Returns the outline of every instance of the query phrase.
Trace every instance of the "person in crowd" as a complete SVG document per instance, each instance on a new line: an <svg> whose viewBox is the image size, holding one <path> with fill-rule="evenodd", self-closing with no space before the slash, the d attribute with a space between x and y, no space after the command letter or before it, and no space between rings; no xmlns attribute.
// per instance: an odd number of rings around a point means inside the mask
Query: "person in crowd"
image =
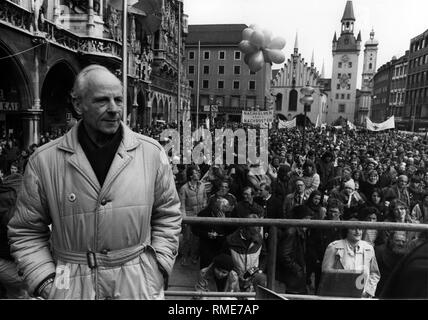
<svg viewBox="0 0 428 320"><path fill-rule="evenodd" d="M364 298L374 297L376 292L376 288L381 276L378 266L373 246L362 239L362 230L357 228L352 228L348 229L344 229L343 235L343 239L335 241L329 244L325 252L322 264L322 272L331 272L338 269L355 271L360 272L365 275L365 281L362 296ZM351 218L350 221L358 221L358 218Z"/></svg>
<svg viewBox="0 0 428 320"><path fill-rule="evenodd" d="M229 192L230 188L230 179L226 178L218 182L218 186L216 186L217 192L208 198L208 205L220 198L224 198L227 199L232 210L233 210L237 203L236 197L232 194Z"/></svg>
<svg viewBox="0 0 428 320"><path fill-rule="evenodd" d="M320 160L316 162L316 170L320 177L320 185L319 189L322 191L326 190L327 182L331 181L334 177L334 173L333 154L329 151L325 151Z"/></svg>
<svg viewBox="0 0 428 320"><path fill-rule="evenodd" d="M360 193L355 189L355 183L352 178L344 183L340 191L332 191L332 192L329 198L336 198L344 204L345 210L344 208L345 219L351 217L351 215L360 210L364 207L366 202L366 198Z"/></svg>
<svg viewBox="0 0 428 320"><path fill-rule="evenodd" d="M223 249L226 236L234 231L233 227L222 225L217 225L202 224L198 225L193 225L191 230L200 239L199 246L200 270L208 266L216 255L221 253ZM209 217L226 218L230 217L231 210L231 206L228 200L225 198L218 197L214 201L210 202L209 206L198 213L198 217Z"/></svg>
<svg viewBox="0 0 428 320"><path fill-rule="evenodd" d="M304 192L306 187L304 181L300 178L294 181L295 188L293 193L288 194L285 198L283 205L283 217L288 218L290 218L292 214L292 211L296 206L304 204L308 198L308 194Z"/></svg>
<svg viewBox="0 0 428 320"><path fill-rule="evenodd" d="M314 190L318 190L318 188L320 184L320 178L318 174L316 173L316 169L315 165L312 161L308 160L307 159L303 165L303 174L301 178L305 184L305 192L308 197Z"/></svg>
<svg viewBox="0 0 428 320"><path fill-rule="evenodd" d="M199 212L207 207L208 203L207 195L204 184L200 180L200 172L198 166L189 166L187 169L187 176L188 182L180 188L179 195L181 206L181 211L184 216L197 216ZM182 255L180 264L187 265L190 260L195 265L198 261L198 248L199 242L197 237L192 234L190 226L183 226L183 242L181 255Z"/></svg>
<svg viewBox="0 0 428 320"><path fill-rule="evenodd" d="M272 195L271 186L263 182L260 186L260 196L255 198L254 201L261 206L264 210L263 217L273 219L279 219L283 218L282 213L282 203L276 196Z"/></svg>
<svg viewBox="0 0 428 320"><path fill-rule="evenodd" d="M392 201L389 207L389 214L384 221L387 222L410 223L418 223L417 219L412 219L409 208L405 202L398 199L394 199L396 200ZM379 236L381 237L381 243L386 243L391 231L387 230L383 230ZM408 241L411 241L418 237L418 232L408 231L407 236Z"/></svg>
<svg viewBox="0 0 428 320"><path fill-rule="evenodd" d="M231 256L224 253L222 253L215 256L211 261L209 265L200 270L199 277L195 286L196 291L201 292L240 292L239 284L238 275L234 269L234 265L233 260ZM196 297L193 299L205 299L207 298Z"/></svg>
<svg viewBox="0 0 428 320"><path fill-rule="evenodd" d="M288 174L290 171L290 167L289 167L282 165L278 168L277 180L272 182L272 189L273 195L275 195L282 203L288 193L289 183L289 178Z"/></svg>
<svg viewBox="0 0 428 320"><path fill-rule="evenodd" d="M314 190L310 195L308 199L306 200L305 205L312 211L312 215L313 219L318 220L322 220L325 218L326 214L326 209L323 205L323 197L322 193L318 190Z"/></svg>
<svg viewBox="0 0 428 320"><path fill-rule="evenodd" d="M407 207L411 207L412 204L408 188L408 183L409 179L406 175L402 174L403 175L398 176L397 183L384 191L384 196L385 200L390 201L397 199L405 203Z"/></svg>
<svg viewBox="0 0 428 320"><path fill-rule="evenodd" d="M251 292L255 291L255 286L260 285L266 287L266 274L263 272L266 270L267 256L264 240L261 233L261 226L242 226L226 237L226 245L223 251L231 256L234 264L234 268L238 274L240 291L245 292ZM242 218L255 219L260 218L257 214L249 213Z"/></svg>
<svg viewBox="0 0 428 320"><path fill-rule="evenodd" d="M379 180L379 176L378 172L374 169L373 169L367 173L367 179L360 182L360 186L359 190L368 200L370 197L370 195L376 187L376 189L380 188Z"/></svg>
<svg viewBox="0 0 428 320"><path fill-rule="evenodd" d="M307 294L306 283L306 245L307 237L306 233L307 227L287 227L278 242L277 265L277 273L276 278L285 285L285 292L292 294ZM312 219L312 212L306 205L298 205L293 210L291 218L296 219Z"/></svg>
<svg viewBox="0 0 428 320"><path fill-rule="evenodd" d="M374 188L367 198L367 202L366 205L368 207L375 207L378 211L378 221L382 221L387 217L389 209L388 207L389 205L389 201L384 201L382 192L380 188Z"/></svg>
<svg viewBox="0 0 428 320"><path fill-rule="evenodd" d="M263 218L265 213L264 209L258 204L254 201L255 190L250 186L244 187L243 194L243 196L244 200L237 203L232 213L232 217L241 218L248 216L248 214L256 214L259 218Z"/></svg>
<svg viewBox="0 0 428 320"><path fill-rule="evenodd" d="M267 174L272 182L273 182L277 181L278 175L278 171L280 167L280 158L276 156L274 158L273 156L271 163L270 161L267 173Z"/></svg>
<svg viewBox="0 0 428 320"><path fill-rule="evenodd" d="M421 200L417 203L416 203L411 212L411 216L413 217L421 223L423 223L428 224L428 192L423 194L422 193Z"/></svg>
<svg viewBox="0 0 428 320"><path fill-rule="evenodd" d="M376 222L378 221L379 212L377 208L375 207L364 207L359 211L358 216L359 221ZM362 240L366 241L373 246L377 245L381 241L380 237L378 240L378 231L375 229L364 229L363 232L362 236Z"/></svg>
<svg viewBox="0 0 428 320"><path fill-rule="evenodd" d="M22 191L18 195L14 213L8 225L11 252L26 283L30 294L47 299L163 299L165 289L176 258L182 219L179 196L175 188L172 172L166 152L157 141L131 131L121 120L123 116L123 89L120 80L104 66L90 64L77 75L72 91L72 101L76 112L81 116L82 120L63 136L39 148L30 158L25 171Z"/></svg>
<svg viewBox="0 0 428 320"><path fill-rule="evenodd" d="M376 290L376 296L379 296L392 271L402 258L406 255L408 251L407 240L407 235L405 231L392 231L389 236L386 243L375 247L375 253L381 277Z"/></svg>

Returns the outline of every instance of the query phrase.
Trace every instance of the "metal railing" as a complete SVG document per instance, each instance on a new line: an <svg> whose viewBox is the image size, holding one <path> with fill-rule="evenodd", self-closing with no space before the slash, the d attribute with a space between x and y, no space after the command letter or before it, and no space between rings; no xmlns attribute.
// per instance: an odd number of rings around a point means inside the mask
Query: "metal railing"
<svg viewBox="0 0 428 320"><path fill-rule="evenodd" d="M414 224L408 223L386 222L345 221L327 220L312 220L290 219L272 219L230 218L202 217L184 217L182 223L190 225L208 225L243 226L256 226L269 227L268 248L276 248L278 243L278 228L293 226L296 227L321 228L332 228L347 229L356 228L360 229L393 230L420 232L428 232L428 224ZM166 296L219 297L241 297L254 298L256 293L241 293L207 292L185 291L165 291ZM272 290L274 288L277 254L276 250L268 250L267 273L267 288ZM283 296L289 299L296 299L315 300L326 299L328 300L335 299L334 297L326 297L306 295L293 295L285 294ZM343 297L337 298L336 299L343 299Z"/></svg>

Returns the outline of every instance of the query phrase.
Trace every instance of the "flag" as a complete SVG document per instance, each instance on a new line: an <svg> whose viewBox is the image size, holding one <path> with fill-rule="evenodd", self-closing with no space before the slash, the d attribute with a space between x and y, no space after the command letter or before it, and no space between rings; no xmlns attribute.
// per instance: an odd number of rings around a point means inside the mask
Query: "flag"
<svg viewBox="0 0 428 320"><path fill-rule="evenodd" d="M318 113L316 120L315 128L321 127L321 123L320 118Z"/></svg>
<svg viewBox="0 0 428 320"><path fill-rule="evenodd" d="M373 123L367 116L366 119L366 128L371 131L381 131L389 129L394 129L395 127L395 120L394 116L391 116L390 118L385 121L381 123Z"/></svg>
<svg viewBox="0 0 428 320"><path fill-rule="evenodd" d="M292 119L294 120L287 121L283 121L279 119L278 128L279 129L287 128L286 129L297 127L296 126L296 118Z"/></svg>
<svg viewBox="0 0 428 320"><path fill-rule="evenodd" d="M347 125L350 130L356 130L356 126L348 120L347 121Z"/></svg>

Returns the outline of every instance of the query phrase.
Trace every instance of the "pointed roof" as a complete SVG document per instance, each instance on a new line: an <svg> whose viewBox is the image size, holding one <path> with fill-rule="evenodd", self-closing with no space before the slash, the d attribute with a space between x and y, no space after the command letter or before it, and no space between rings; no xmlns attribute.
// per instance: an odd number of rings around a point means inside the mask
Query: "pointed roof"
<svg viewBox="0 0 428 320"><path fill-rule="evenodd" d="M361 36L361 32L360 30L357 37L357 41L361 41L362 40Z"/></svg>
<svg viewBox="0 0 428 320"><path fill-rule="evenodd" d="M325 78L325 72L324 59L323 61L321 73L321 78Z"/></svg>
<svg viewBox="0 0 428 320"><path fill-rule="evenodd" d="M333 41L334 42L338 41L337 40L337 36L335 31Z"/></svg>
<svg viewBox="0 0 428 320"><path fill-rule="evenodd" d="M298 49L298 33L296 32L295 43L294 45L294 49Z"/></svg>
<svg viewBox="0 0 428 320"><path fill-rule="evenodd" d="M311 60L311 64L313 67L314 63L314 50L313 48Z"/></svg>
<svg viewBox="0 0 428 320"><path fill-rule="evenodd" d="M354 14L353 8L352 1L347 1L343 16L341 22L345 21L346 20L351 20L355 21L356 20Z"/></svg>

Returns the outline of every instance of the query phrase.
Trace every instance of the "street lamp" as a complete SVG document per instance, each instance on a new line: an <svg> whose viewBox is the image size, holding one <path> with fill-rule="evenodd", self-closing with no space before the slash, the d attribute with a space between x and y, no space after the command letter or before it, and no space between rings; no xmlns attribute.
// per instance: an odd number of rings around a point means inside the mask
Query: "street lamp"
<svg viewBox="0 0 428 320"><path fill-rule="evenodd" d="M303 96L304 97L300 98L300 104L301 102L304 106L304 117L303 138L302 145L303 149L304 149L306 142L306 124L307 112L310 112L311 104L313 103L314 99L312 96L315 90L311 86L310 88L309 83L307 83L306 86L301 88L300 92Z"/></svg>

